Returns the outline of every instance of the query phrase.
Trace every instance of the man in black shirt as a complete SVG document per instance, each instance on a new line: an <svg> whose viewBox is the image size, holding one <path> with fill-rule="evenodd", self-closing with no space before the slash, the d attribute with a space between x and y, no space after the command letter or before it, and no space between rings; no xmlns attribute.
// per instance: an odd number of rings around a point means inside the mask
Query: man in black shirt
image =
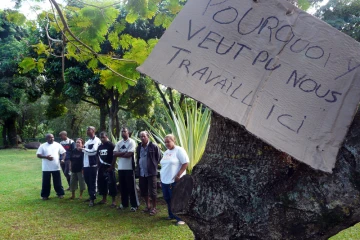
<svg viewBox="0 0 360 240"><path fill-rule="evenodd" d="M115 198L117 194L114 166L112 165L114 144L108 139L106 132L101 132L100 135L101 144L98 148L97 153L99 157L99 161L98 166L99 166L98 175L98 188L99 194L103 196L103 199L97 204L105 204L107 201L107 195L110 195L112 198L112 202L111 207L116 207Z"/></svg>

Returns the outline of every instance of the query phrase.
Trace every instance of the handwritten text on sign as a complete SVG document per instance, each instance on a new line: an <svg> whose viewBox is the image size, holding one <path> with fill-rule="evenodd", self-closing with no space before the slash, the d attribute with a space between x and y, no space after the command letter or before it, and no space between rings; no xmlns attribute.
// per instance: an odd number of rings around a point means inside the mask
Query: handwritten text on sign
<svg viewBox="0 0 360 240"><path fill-rule="evenodd" d="M138 70L165 85L171 87L200 101L222 115L242 124L252 133L279 149L308 164L316 169L331 172L335 164L337 153L345 136L360 99L360 46L356 41L308 14L281 0L189 0L186 5L160 40L148 59Z"/></svg>

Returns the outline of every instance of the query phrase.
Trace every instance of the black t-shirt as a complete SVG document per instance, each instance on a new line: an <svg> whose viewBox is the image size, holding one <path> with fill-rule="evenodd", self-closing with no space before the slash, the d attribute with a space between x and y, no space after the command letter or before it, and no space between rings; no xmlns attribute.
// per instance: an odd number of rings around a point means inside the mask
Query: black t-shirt
<svg viewBox="0 0 360 240"><path fill-rule="evenodd" d="M83 167L83 165L84 153L81 151L76 150L78 149L74 149L71 153L71 159L70 157L71 165L71 172L81 172Z"/></svg>
<svg viewBox="0 0 360 240"><path fill-rule="evenodd" d="M114 145L112 142L108 141L109 142L103 143L99 146L97 151L99 156L101 160L109 164L111 164L113 159L113 150L115 146Z"/></svg>

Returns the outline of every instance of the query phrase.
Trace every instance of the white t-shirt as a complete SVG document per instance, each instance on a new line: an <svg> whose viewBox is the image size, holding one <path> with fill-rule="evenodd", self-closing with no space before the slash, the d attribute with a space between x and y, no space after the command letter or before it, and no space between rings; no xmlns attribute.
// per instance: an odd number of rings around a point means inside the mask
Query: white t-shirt
<svg viewBox="0 0 360 240"><path fill-rule="evenodd" d="M136 144L134 140L130 138L129 137L126 141L122 140L120 141L115 145L114 152L135 152ZM118 157L117 160L118 166L118 170L133 170L132 162L132 158L126 158Z"/></svg>
<svg viewBox="0 0 360 240"><path fill-rule="evenodd" d="M42 160L42 171L57 171L61 169L60 164L59 156L67 151L62 147L62 145L56 142L54 142L50 144L46 142L46 143L41 144L36 153L45 156L51 155L53 158L53 160L43 159Z"/></svg>
<svg viewBox="0 0 360 240"><path fill-rule="evenodd" d="M175 182L175 177L178 173L184 163L189 163L189 159L185 149L179 146L175 146L175 148L171 150L169 150L169 149L164 152L163 157L160 162L161 166L160 174L161 182L165 184L170 184L174 182ZM186 170L185 170L180 177L181 177L186 174Z"/></svg>
<svg viewBox="0 0 360 240"><path fill-rule="evenodd" d="M89 162L89 156L91 156L96 157L97 151L98 148L101 143L101 140L97 137L96 136L92 139L87 140L84 146L85 149L81 150L84 152L84 163L83 167L90 167ZM94 161L96 162L92 165L94 165L98 162Z"/></svg>

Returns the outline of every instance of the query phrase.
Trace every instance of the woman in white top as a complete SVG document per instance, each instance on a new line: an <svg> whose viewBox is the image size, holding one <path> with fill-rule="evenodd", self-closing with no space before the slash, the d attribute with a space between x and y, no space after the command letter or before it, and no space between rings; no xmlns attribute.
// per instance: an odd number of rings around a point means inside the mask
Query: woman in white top
<svg viewBox="0 0 360 240"><path fill-rule="evenodd" d="M163 196L167 204L169 217L168 218L169 220L176 219L178 225L182 225L186 223L171 212L171 202L172 190L173 188L183 175L185 175L187 166L188 166L189 160L188 156L186 152L182 147L175 145L176 141L174 135L170 134L166 136L164 140L167 150L164 152L163 157L160 162L161 166L160 176L163 194Z"/></svg>

